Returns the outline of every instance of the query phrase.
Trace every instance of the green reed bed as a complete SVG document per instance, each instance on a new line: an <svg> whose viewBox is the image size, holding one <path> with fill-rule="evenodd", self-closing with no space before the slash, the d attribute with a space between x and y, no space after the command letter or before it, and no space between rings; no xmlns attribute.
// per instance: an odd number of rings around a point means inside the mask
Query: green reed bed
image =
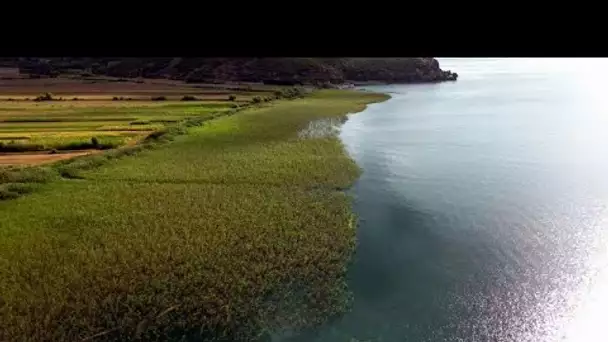
<svg viewBox="0 0 608 342"><path fill-rule="evenodd" d="M337 137L300 138L297 133L314 120L362 110L366 103L384 100L384 95L337 91L321 91L308 97L250 109L187 129L188 134L175 136L174 141L154 149L142 149L132 157L108 160L89 170L81 171L78 180L52 180L41 189L24 197L0 203L0 340L58 341L62 340L197 340L246 341L268 339L272 333L285 329L297 329L312 326L347 309L349 296L343 279L354 245L355 234L348 196L336 189L348 187L360 171L346 155Z"/></svg>

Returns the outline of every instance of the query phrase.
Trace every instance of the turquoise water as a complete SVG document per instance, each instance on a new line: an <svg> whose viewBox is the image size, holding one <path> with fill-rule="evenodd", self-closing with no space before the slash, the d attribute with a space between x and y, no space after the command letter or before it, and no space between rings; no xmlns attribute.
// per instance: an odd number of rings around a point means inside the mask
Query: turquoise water
<svg viewBox="0 0 608 342"><path fill-rule="evenodd" d="M351 116L341 129L341 136L352 156L365 171L352 190L359 219L358 246L349 277L354 302L353 311L300 340L309 341L605 341L602 324L608 307L608 93L605 88L608 72L607 60L517 59L439 59L442 67L460 74L458 82L437 84L377 86L366 89L390 93L392 100L371 106L365 111Z"/></svg>

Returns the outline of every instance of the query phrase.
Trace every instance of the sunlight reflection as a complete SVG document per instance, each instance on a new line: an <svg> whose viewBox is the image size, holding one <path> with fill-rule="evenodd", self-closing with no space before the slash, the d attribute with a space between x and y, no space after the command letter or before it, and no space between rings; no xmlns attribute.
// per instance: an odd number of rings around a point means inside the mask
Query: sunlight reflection
<svg viewBox="0 0 608 342"><path fill-rule="evenodd" d="M598 231L596 243L596 253L588 268L585 285L580 289L579 294L582 297L578 306L571 314L571 318L564 328L564 334L563 341L572 342L582 342L607 341L605 329L606 316L605 314L608 307L608 260L606 231ZM605 227L605 225L608 220L604 219L601 226Z"/></svg>

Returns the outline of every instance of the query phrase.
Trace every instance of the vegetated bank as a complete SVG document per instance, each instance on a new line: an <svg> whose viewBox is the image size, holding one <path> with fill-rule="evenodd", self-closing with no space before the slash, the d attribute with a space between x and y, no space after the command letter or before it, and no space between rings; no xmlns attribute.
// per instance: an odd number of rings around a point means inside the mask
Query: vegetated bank
<svg viewBox="0 0 608 342"><path fill-rule="evenodd" d="M301 84L313 84L325 86L374 81L393 83L434 82L456 80L458 74L441 69L437 60L433 58L260 58L208 58L186 57L162 58L77 58L73 57L51 58L30 57L6 59L5 64L18 67L21 74L36 77L55 77L60 74L71 73L88 77L96 75L114 76L128 79L137 77L182 80L188 82L215 82L219 83L232 82L260 82L270 84L292 85Z"/></svg>
<svg viewBox="0 0 608 342"><path fill-rule="evenodd" d="M360 172L355 163L347 156L337 136L299 136L316 119L344 117L345 113L361 111L368 103L386 100L386 95L339 90L323 90L302 99L278 101L243 110L236 115L224 116L186 129L187 134L175 136L171 143L135 151L135 156L97 161L92 157L82 159L83 165L64 169L64 178L45 179L49 174L41 168L14 184L16 190L29 192L39 179L45 181L34 194L0 203L0 340L54 341L59 340L203 340L246 341L269 338L272 333L284 329L297 329L317 324L347 308L349 295L345 283L345 270L354 247L355 233L348 195L338 190L348 187Z"/></svg>

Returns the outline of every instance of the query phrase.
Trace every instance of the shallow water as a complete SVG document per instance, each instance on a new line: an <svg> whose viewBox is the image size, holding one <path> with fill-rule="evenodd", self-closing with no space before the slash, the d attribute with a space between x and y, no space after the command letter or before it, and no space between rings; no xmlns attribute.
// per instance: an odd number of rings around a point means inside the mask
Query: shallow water
<svg viewBox="0 0 608 342"><path fill-rule="evenodd" d="M366 111L351 116L342 128L340 134L349 151L365 172L352 190L360 220L357 249L349 280L355 298L353 311L300 340L309 341L606 341L602 325L608 306L608 92L604 88L608 74L608 60L516 59L440 60L442 67L459 73L459 80L452 83L366 87L373 90L391 93L393 98L387 102L371 105Z"/></svg>
<svg viewBox="0 0 608 342"><path fill-rule="evenodd" d="M298 137L303 139L312 138L319 138L330 137L335 136L339 134L340 126L342 123L346 121L347 117L346 116L343 118L336 118L334 117L315 120L309 123L308 126L299 132L298 133Z"/></svg>

